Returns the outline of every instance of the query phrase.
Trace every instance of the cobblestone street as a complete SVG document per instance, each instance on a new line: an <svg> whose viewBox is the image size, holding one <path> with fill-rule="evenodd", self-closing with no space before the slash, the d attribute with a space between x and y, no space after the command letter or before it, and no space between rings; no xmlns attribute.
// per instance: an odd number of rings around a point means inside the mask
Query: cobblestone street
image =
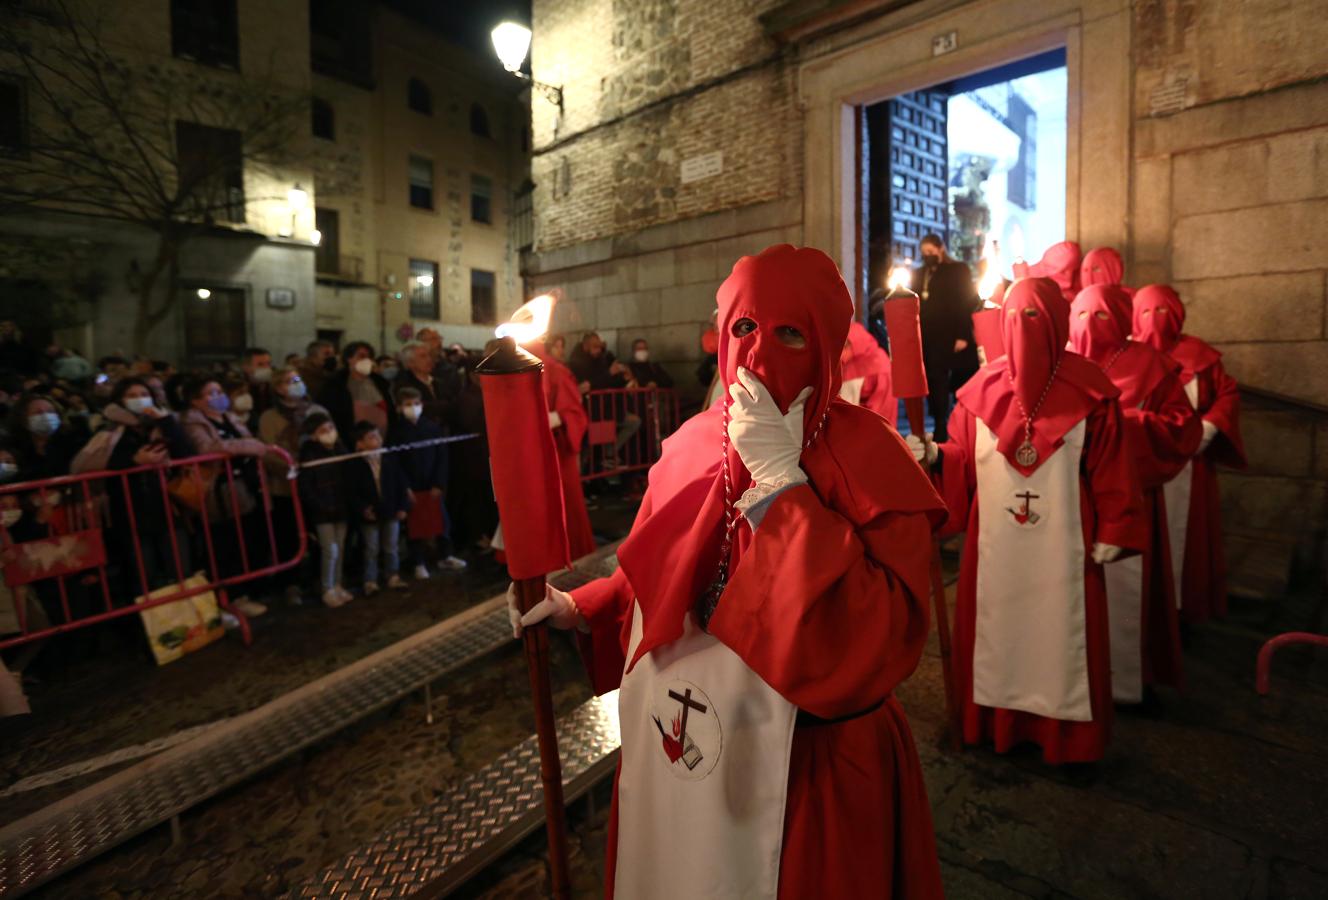
<svg viewBox="0 0 1328 900"><path fill-rule="evenodd" d="M910 715L928 781L948 894L951 898L1122 897L1306 898L1328 896L1328 868L1323 865L1324 799L1327 795L1328 659L1300 650L1286 650L1276 665L1272 694L1261 700L1252 689L1254 652L1264 635L1312 620L1313 602L1293 597L1275 610L1236 602L1230 620L1196 630L1188 636L1189 693L1163 696L1159 709L1120 714L1109 756L1093 771L1052 770L1027 751L1002 757L978 748L954 754L944 748L941 677L934 645L899 694ZM41 897L184 898L278 897L534 731L523 658L516 643L447 675L433 687L435 724L425 724L423 699L414 694L181 816L182 842L172 845L168 828L156 828L36 892ZM247 650L234 637L161 670L124 651L106 653L34 693L37 721L1 749L3 789L24 778L99 757L245 711L496 594L505 584L499 567L483 561L461 577L444 578L341 608L276 608L257 623L254 646ZM570 808L571 856L576 897L600 895L610 788L607 782ZM465 886L458 897L523 898L540 894L546 880L543 833L538 831ZM560 716L590 695L571 642L554 640L555 702ZM3 819L12 820L116 770L109 766L52 785L5 795ZM608 503L595 513L600 533L619 535L631 509Z"/></svg>

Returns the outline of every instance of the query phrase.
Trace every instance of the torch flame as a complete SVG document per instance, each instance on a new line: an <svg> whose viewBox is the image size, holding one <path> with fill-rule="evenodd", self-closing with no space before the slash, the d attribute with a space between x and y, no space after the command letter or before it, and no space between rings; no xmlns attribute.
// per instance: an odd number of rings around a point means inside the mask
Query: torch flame
<svg viewBox="0 0 1328 900"><path fill-rule="evenodd" d="M517 310L508 322L499 325L495 330L495 336L501 338L510 336L519 344L529 343L542 337L547 331L554 304L553 295L543 294L533 298Z"/></svg>
<svg viewBox="0 0 1328 900"><path fill-rule="evenodd" d="M985 242L983 252L983 273L978 284L978 294L984 302L984 308L995 308L996 304L990 300L1003 280L1000 273L999 256L999 250L989 235Z"/></svg>
<svg viewBox="0 0 1328 900"><path fill-rule="evenodd" d="M912 273L909 263L911 261L905 261L905 263L892 268L887 279L887 286L891 291L902 288L908 288L911 283L912 277Z"/></svg>

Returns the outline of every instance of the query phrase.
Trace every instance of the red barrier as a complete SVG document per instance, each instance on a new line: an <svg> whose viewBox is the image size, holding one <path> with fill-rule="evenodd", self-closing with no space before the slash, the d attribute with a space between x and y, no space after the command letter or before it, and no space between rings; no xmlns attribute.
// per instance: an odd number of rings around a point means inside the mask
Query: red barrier
<svg viewBox="0 0 1328 900"><path fill-rule="evenodd" d="M289 559L279 559L268 470L262 458L208 454L161 464L95 472L0 486L0 511L23 509L23 517L7 525L0 522L0 573L13 595L20 633L0 638L0 650L127 616L213 590L220 606L238 620L245 645L252 641L248 619L231 605L227 589L297 566L305 554L307 539L294 479L289 482L298 546ZM138 520L151 510L136 507L135 487L159 494L169 546L165 584L153 584ZM261 510L259 541L265 536L267 560L253 568L246 543L245 518ZM54 583L63 620L32 626L29 603L37 605L48 620L52 597L39 597L37 587ZM99 594L104 610L86 613L71 608L69 579L76 579L80 594ZM131 577L119 579L136 593L113 600L108 564L116 563ZM234 467L252 459L260 492L255 499ZM225 573L218 566L218 544L235 549L239 565L228 559ZM184 530L192 533L201 552L191 561L189 547L180 545ZM293 465L290 455L277 446L267 447L288 471ZM154 543L155 576L162 581L161 556L167 544ZM201 569L207 581L185 589L181 584ZM146 600L151 591L174 584L181 589ZM111 534L119 556L107 554L107 537ZM126 522L112 522L112 509L124 514ZM248 512L241 507L252 499L254 504ZM146 599L134 604L135 594Z"/></svg>
<svg viewBox="0 0 1328 900"><path fill-rule="evenodd" d="M589 391L584 401L590 420L582 468L583 481L646 470L660 457L662 441L680 426L679 399L672 389L648 388L627 388Z"/></svg>
<svg viewBox="0 0 1328 900"><path fill-rule="evenodd" d="M1261 695L1267 695L1269 688L1269 671L1274 653L1283 646L1297 644L1304 644L1328 647L1328 635L1323 635L1305 632L1289 632L1274 637L1265 642L1258 653L1256 667L1256 691Z"/></svg>

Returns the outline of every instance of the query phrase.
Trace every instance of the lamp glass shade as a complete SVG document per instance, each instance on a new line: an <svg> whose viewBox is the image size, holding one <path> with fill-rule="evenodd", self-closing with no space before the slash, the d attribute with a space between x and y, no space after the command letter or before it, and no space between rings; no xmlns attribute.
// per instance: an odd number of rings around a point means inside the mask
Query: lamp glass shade
<svg viewBox="0 0 1328 900"><path fill-rule="evenodd" d="M500 24L491 31L491 38L496 54L506 70L510 72L518 72L526 59L531 40L531 30L520 24L508 21Z"/></svg>

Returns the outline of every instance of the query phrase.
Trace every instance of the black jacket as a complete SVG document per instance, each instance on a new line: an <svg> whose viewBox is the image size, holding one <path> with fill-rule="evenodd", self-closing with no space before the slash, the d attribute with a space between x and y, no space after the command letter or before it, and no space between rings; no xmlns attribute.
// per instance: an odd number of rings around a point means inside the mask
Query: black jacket
<svg viewBox="0 0 1328 900"><path fill-rule="evenodd" d="M120 484L120 479L108 479L108 492L111 499L111 520L115 528L130 528L130 516L125 504L126 488L134 513L133 526L138 533L148 535L165 534L168 529L161 479L155 471L125 476L125 485ZM132 427L124 426L107 462L108 469L120 470L138 467L134 457L140 449L158 440L165 444L170 459L183 459L192 455L192 446L175 416L171 415L155 420L146 420L143 426Z"/></svg>
<svg viewBox="0 0 1328 900"><path fill-rule="evenodd" d="M301 470L298 477L298 490L306 522L312 525L345 521L349 518L350 505L346 474L349 460ZM310 438L301 445L298 460L303 463L344 454L348 452L339 440L330 450L316 440Z"/></svg>
<svg viewBox="0 0 1328 900"><path fill-rule="evenodd" d="M355 422L354 405L348 385L350 370L344 367L327 377L315 401L327 410L337 428L340 435L347 436L353 434ZM398 417L390 383L377 373L371 373L369 377L382 396L386 404L388 426L391 427Z"/></svg>
<svg viewBox="0 0 1328 900"><path fill-rule="evenodd" d="M405 477L397 459L403 453L386 453L381 455L380 483L375 484L371 466L366 457L348 461L345 465L345 477L352 517L355 521L368 522L363 511L372 507L378 522L390 520L400 512L407 512L412 504Z"/></svg>
<svg viewBox="0 0 1328 900"><path fill-rule="evenodd" d="M640 388L646 388L653 382L656 387L662 389L672 388L674 384L672 377L658 362L648 361L644 363L633 361L628 365L634 379Z"/></svg>
<svg viewBox="0 0 1328 900"><path fill-rule="evenodd" d="M431 446L396 452L390 455L396 457L410 490L419 492L437 488L446 491L448 481L449 453L447 444L437 444ZM400 416L388 432L387 446L393 447L444 436L442 428L422 416L415 424Z"/></svg>
<svg viewBox="0 0 1328 900"><path fill-rule="evenodd" d="M920 321L925 361L928 367L949 368L956 340L963 339L972 343L971 328L971 315L978 305L978 297L969 268L963 262L942 262L934 271L929 280L924 278L925 268L914 269L912 289L920 295Z"/></svg>
<svg viewBox="0 0 1328 900"><path fill-rule="evenodd" d="M426 384L409 370L403 370L394 383L395 388L410 387L420 391L422 399L422 419L427 419L438 425L446 435L452 433L457 415L457 406L460 389L459 372L449 363L444 363L434 370L432 384Z"/></svg>

